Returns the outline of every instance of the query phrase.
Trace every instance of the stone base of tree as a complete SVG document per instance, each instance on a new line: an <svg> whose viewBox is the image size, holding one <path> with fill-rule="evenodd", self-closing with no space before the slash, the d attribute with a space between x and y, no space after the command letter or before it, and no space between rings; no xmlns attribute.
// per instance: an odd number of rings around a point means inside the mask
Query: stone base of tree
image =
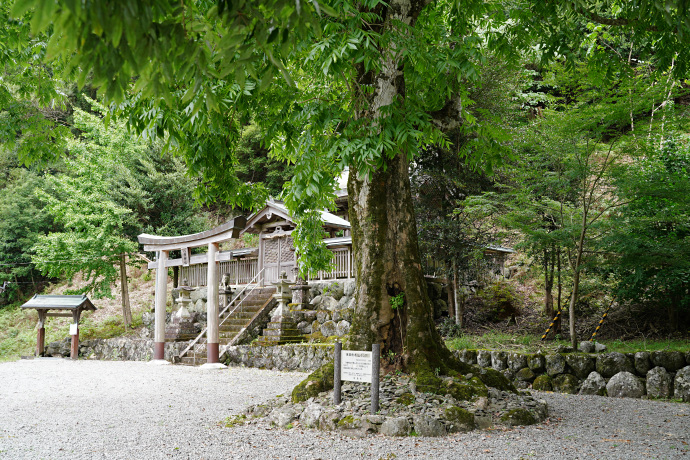
<svg viewBox="0 0 690 460"><path fill-rule="evenodd" d="M482 386L484 392L482 396L477 393L465 400L458 394L434 394L419 391L415 379L402 375L387 375L380 380L380 410L375 414L370 413L370 384L345 382L342 387L342 402L338 405L333 405L333 391L324 391L302 402L294 403L289 396L280 396L264 404L250 406L245 413L237 419L244 423L269 425L285 429L299 427L341 432L346 435L358 437L379 433L390 436L444 436L449 434L487 428L534 424L545 420L548 414L546 401L536 399L527 392L515 393ZM441 377L443 388L449 388L455 385L475 385L470 379Z"/></svg>

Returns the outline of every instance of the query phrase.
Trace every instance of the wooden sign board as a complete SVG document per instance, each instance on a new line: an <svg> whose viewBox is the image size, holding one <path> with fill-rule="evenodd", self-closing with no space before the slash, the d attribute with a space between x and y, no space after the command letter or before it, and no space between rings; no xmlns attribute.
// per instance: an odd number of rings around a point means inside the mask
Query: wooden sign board
<svg viewBox="0 0 690 460"><path fill-rule="evenodd" d="M186 267L190 265L190 251L188 247L184 247L186 248L181 248L181 254L182 264L185 268Z"/></svg>
<svg viewBox="0 0 690 460"><path fill-rule="evenodd" d="M341 367L341 380L372 383L372 352L368 351L358 351L342 350Z"/></svg>
<svg viewBox="0 0 690 460"><path fill-rule="evenodd" d="M70 324L70 335L77 335L78 333L78 324Z"/></svg>

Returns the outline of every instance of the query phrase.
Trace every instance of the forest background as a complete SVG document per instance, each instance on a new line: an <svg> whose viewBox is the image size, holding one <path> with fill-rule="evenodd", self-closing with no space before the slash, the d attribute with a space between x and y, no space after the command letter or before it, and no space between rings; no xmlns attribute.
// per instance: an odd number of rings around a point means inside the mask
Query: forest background
<svg viewBox="0 0 690 460"><path fill-rule="evenodd" d="M442 128L443 136L425 144L410 168L422 259L440 265L447 280L457 279L481 258L486 245L513 245L521 254L511 262L517 277L487 286L462 301L469 324L446 326L448 334L506 319L503 311L526 309L515 293L522 284L538 288L538 317L529 333L545 325L557 310L567 306L573 329L576 317L587 317L587 327L615 300L619 314L617 321L631 326L611 329L628 338L644 336L687 337L690 325L690 290L689 204L688 87L679 54L665 51L630 29L618 29L594 19L575 15L570 26L580 32L572 55L550 55L534 43L508 55L491 46L480 21L465 37L461 69L446 68L438 74L454 75L462 104L459 120ZM49 283L70 280L78 274L84 281L77 291L109 297L124 259L136 265L136 235L143 232L166 236L206 230L233 213L249 212L270 195L290 199L303 184L304 169L295 169L295 159L274 145L285 133L261 121L267 115L256 109L248 116L232 117L237 98L274 77L236 73L222 100L191 101L187 91L166 111L143 103L135 81L120 94L97 93L93 74L78 71L67 59L49 56L50 30L40 31L50 12L13 14L10 3L1 3L0 62L3 66L0 84L0 154L3 165L0 189L0 282L9 282L2 294L3 314L17 318L16 305ZM226 183L226 191L209 183L214 170L232 170L234 183ZM229 157L211 156L203 167L188 158L214 149L233 151ZM271 85L275 104L262 107L265 112L281 112L280 85ZM195 123L195 118L218 117L225 123ZM344 51L332 44L331 61ZM314 266L325 263L316 252ZM337 174L337 163L325 168ZM175 133L163 129L177 123ZM345 48L361 46L347 41Z"/></svg>

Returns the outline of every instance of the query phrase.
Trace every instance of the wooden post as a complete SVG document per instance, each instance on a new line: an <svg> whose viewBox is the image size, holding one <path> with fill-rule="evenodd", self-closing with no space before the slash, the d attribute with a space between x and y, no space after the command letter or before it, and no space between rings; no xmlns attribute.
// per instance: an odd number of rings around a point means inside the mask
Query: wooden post
<svg viewBox="0 0 690 460"><path fill-rule="evenodd" d="M73 311L72 315L73 317L73 323L70 330L71 336L71 351L70 355L71 359L78 359L79 339L79 334L78 325L79 321L80 313L79 309Z"/></svg>
<svg viewBox="0 0 690 460"><path fill-rule="evenodd" d="M47 310L38 309L38 324L37 341L36 356L38 357L43 355L45 351L45 323Z"/></svg>
<svg viewBox="0 0 690 460"><path fill-rule="evenodd" d="M154 360L164 360L165 336L166 304L167 290L167 280L168 276L166 264L168 257L168 251L163 250L158 253L155 288L155 310L154 349Z"/></svg>
<svg viewBox="0 0 690 460"><path fill-rule="evenodd" d="M216 260L216 255L219 248L218 243L210 243L208 246L207 286L207 363L214 364L219 362L219 314L218 299L219 301L218 266Z"/></svg>
<svg viewBox="0 0 690 460"><path fill-rule="evenodd" d="M341 404L341 362L342 342L335 342L334 359L334 404Z"/></svg>
<svg viewBox="0 0 690 460"><path fill-rule="evenodd" d="M380 344L376 343L377 344L372 344L372 370L371 393L371 413L372 415L377 413L379 409L379 383L380 361Z"/></svg>
<svg viewBox="0 0 690 460"><path fill-rule="evenodd" d="M348 279L352 279L352 275L351 258L352 255L351 246L349 246L346 251L347 261L347 274L346 278Z"/></svg>

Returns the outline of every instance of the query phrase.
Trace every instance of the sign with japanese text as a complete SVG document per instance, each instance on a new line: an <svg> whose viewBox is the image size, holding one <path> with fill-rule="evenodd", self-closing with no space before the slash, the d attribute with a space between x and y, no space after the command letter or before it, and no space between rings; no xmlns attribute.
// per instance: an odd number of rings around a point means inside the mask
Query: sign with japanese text
<svg viewBox="0 0 690 460"><path fill-rule="evenodd" d="M368 351L354 351L342 350L341 367L341 380L361 382L372 383L372 352Z"/></svg>

